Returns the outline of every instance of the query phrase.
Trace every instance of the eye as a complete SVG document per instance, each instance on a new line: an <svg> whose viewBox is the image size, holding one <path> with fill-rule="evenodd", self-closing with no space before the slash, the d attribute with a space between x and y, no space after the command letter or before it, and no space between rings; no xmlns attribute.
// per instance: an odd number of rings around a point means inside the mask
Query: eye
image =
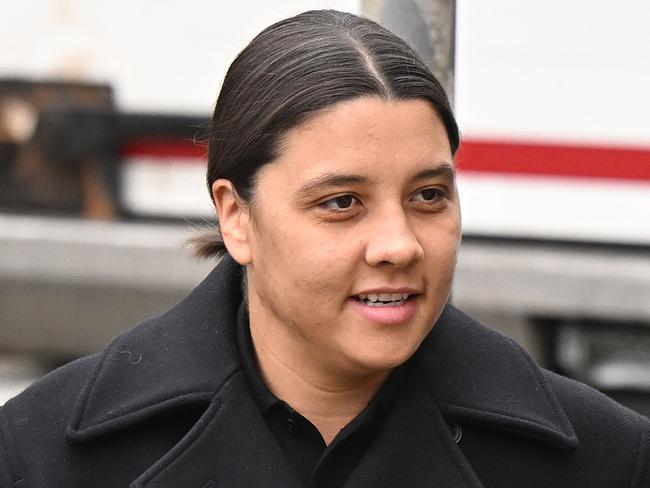
<svg viewBox="0 0 650 488"><path fill-rule="evenodd" d="M319 207L336 212L340 212L345 211L349 209L359 202L357 198L352 195L341 195L325 201L319 204Z"/></svg>
<svg viewBox="0 0 650 488"><path fill-rule="evenodd" d="M414 194L413 200L417 202L429 203L433 203L437 202L440 198L445 196L441 190L434 188L426 188L421 190Z"/></svg>

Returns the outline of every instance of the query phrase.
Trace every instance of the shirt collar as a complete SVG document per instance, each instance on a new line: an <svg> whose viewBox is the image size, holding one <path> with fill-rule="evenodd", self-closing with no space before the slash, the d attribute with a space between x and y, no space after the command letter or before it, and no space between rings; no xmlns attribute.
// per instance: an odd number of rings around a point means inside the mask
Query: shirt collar
<svg viewBox="0 0 650 488"><path fill-rule="evenodd" d="M253 345L249 322L249 317L246 303L243 300L238 310L237 323L237 335L238 347L243 370L252 394L262 413L264 415L275 405L280 401L270 390L264 381L262 377L256 353Z"/></svg>

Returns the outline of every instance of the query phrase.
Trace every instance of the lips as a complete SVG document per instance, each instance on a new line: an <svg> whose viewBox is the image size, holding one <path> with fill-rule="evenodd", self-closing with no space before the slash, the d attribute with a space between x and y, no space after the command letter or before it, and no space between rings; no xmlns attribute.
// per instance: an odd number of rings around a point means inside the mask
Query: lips
<svg viewBox="0 0 650 488"><path fill-rule="evenodd" d="M356 310L368 321L376 325L398 325L408 322L415 314L417 307L417 298L419 294L416 290L409 288L393 290L379 289L366 291L350 297L355 306Z"/></svg>

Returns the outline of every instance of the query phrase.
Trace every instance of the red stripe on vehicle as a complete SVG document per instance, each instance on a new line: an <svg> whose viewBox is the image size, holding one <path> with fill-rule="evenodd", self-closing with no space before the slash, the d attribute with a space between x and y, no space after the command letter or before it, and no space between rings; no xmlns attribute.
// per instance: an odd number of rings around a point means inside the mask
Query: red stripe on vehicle
<svg viewBox="0 0 650 488"><path fill-rule="evenodd" d="M589 146L501 141L497 140L465 139L462 144L457 158L459 170L465 172L576 177L650 181L650 149L603 146ZM197 159L204 163L207 155L207 148L191 140L175 140L140 139L128 141L121 149L124 157L180 158Z"/></svg>
<svg viewBox="0 0 650 488"><path fill-rule="evenodd" d="M459 170L475 172L576 177L650 181L650 149L621 147L566 145L469 139L463 142L457 158Z"/></svg>
<svg viewBox="0 0 650 488"><path fill-rule="evenodd" d="M122 155L126 157L144 157L142 156L157 158L196 158L204 160L207 154L207 147L191 140L175 139L162 140L152 139L134 139L126 142L122 147Z"/></svg>

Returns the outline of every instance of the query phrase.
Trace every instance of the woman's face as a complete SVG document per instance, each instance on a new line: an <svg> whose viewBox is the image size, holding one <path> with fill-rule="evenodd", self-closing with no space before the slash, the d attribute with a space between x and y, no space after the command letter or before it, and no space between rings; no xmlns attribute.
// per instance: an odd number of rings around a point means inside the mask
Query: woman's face
<svg viewBox="0 0 650 488"><path fill-rule="evenodd" d="M445 128L435 110L425 100L387 101L377 98L362 98L336 105L288 133L277 160L260 169L254 202L245 230L248 253L247 263L250 315L255 337L270 337L285 361L355 375L384 371L403 363L412 355L433 326L448 298L461 234L460 208L454 177L454 164Z"/></svg>

